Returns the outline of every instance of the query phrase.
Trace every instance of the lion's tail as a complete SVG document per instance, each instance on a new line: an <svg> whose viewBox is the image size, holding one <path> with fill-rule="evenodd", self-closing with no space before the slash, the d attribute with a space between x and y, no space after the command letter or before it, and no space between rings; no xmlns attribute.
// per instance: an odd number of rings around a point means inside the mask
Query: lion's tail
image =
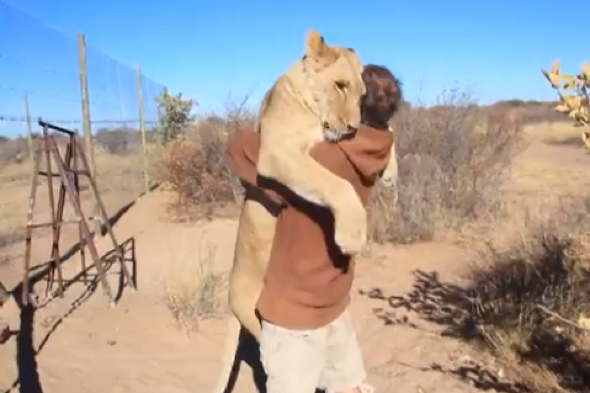
<svg viewBox="0 0 590 393"><path fill-rule="evenodd" d="M233 314L228 322L228 330L226 334L226 339L224 347L221 372L218 378L216 386L213 393L224 393L230 379L235 360L240 338L241 325L238 319Z"/></svg>

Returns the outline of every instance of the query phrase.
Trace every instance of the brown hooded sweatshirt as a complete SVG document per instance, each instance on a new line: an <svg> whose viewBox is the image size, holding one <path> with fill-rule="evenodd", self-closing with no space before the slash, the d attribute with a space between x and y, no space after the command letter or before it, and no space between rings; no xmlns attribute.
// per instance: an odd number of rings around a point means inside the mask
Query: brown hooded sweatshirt
<svg viewBox="0 0 590 393"><path fill-rule="evenodd" d="M264 189L268 196L283 206L277 218L276 231L265 281L265 285L257 304L258 310L264 319L274 324L291 329L314 329L327 325L338 317L348 305L354 272L354 262L340 252L334 241L334 217L328 208L318 206L296 197L283 198L272 190ZM353 138L336 143L321 142L312 149L312 157L333 173L347 180L353 185L363 204L367 203L369 192L379 174L387 165L394 136L388 131L361 126ZM226 163L248 185L257 186L256 164L260 145L259 135L253 131L240 131L230 137L226 152Z"/></svg>

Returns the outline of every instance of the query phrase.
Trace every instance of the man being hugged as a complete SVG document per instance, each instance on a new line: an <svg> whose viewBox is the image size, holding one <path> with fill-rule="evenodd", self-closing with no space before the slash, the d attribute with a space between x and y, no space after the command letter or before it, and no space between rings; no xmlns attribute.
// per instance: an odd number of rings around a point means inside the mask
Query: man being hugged
<svg viewBox="0 0 590 393"><path fill-rule="evenodd" d="M263 290L258 301L257 308L262 318L262 330L260 340L261 359L268 377L267 393L313 393L318 386L330 393L365 393L372 389L365 383L366 373L362 356L348 310L351 288L354 275L354 260L341 253L334 241L334 217L328 208L312 204L293 194L277 193L273 190L263 189L274 200L279 199L282 206L277 219L276 230ZM397 110L402 98L400 83L387 68L375 65L366 65L362 75L367 91L361 102L362 125L352 138L335 143L323 142L317 144L312 151L313 158L335 174L349 181L354 187L362 202L366 205L370 191L388 163L393 140L388 123ZM260 144L260 135L251 130L235 133L229 141L227 154L228 164L249 187L260 187L256 179L255 162L244 160L243 157L257 157Z"/></svg>

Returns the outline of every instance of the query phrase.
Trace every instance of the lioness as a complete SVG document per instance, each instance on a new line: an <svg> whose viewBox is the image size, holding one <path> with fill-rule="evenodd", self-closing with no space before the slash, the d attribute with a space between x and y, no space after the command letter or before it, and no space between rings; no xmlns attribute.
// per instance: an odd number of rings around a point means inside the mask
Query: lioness
<svg viewBox="0 0 590 393"><path fill-rule="evenodd" d="M267 138L267 145L276 145L272 151L277 156L267 155L270 162L282 159L287 162L277 164L284 171L301 171L300 164L307 165L308 177L289 177L286 182L280 179L281 183L304 181L312 186L296 188L301 196L303 189L314 191L322 187L342 187L331 189L332 193L344 192L339 190L350 188L353 200L358 198L348 183L335 176L309 157L309 151L313 145L322 139L322 133L306 129L313 128L317 131L325 130L327 139L336 140L349 132L348 127L357 126L360 121L360 98L365 91L360 74L360 63L352 51L328 46L316 31L309 34L306 56L281 78L266 95L262 105L259 131L264 135L274 131L263 126L288 127L283 137ZM256 303L261 290L274 234L276 219L269 211L269 201L255 189L249 189L247 193L240 220L233 267L230 274L229 297L230 308L236 318L230 319L222 363L222 371L215 390L216 393L223 393L228 381L238 344L241 324L258 340L260 336L260 323L255 313ZM395 185L397 178L397 165L393 145L389 164L381 178L382 182L389 186ZM315 202L328 200L331 193L320 191L319 198L308 198ZM365 225L364 208L359 203L362 214L359 222L349 223L356 227ZM265 148L261 146L261 157L240 157L253 162L260 162ZM333 206L347 208L345 202L337 201ZM336 180L325 181L325 176ZM338 194L342 198L346 199L346 194ZM314 67L311 74L309 67ZM281 157L281 150L286 153Z"/></svg>
<svg viewBox="0 0 590 393"><path fill-rule="evenodd" d="M334 175L313 159L308 152L318 142L326 139L336 141L353 132L360 124L360 99L366 90L361 76L362 64L352 49L328 46L317 31L313 30L308 34L306 55L279 78L265 96L261 105L258 127L261 137L261 147L257 167L258 174L263 177L270 178L285 186L306 200L330 208L335 216L335 241L344 253L353 254L360 252L366 241L367 235L366 212L350 183Z"/></svg>

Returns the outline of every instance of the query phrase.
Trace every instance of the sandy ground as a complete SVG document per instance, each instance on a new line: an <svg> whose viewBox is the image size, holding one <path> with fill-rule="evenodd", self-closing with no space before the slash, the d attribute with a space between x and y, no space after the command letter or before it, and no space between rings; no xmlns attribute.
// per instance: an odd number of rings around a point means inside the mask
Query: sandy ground
<svg viewBox="0 0 590 393"><path fill-rule="evenodd" d="M224 331L224 319L204 320L197 331L189 333L179 327L164 303L164 279L172 262L183 258L182 254L193 255L205 244L212 246L214 266L221 271L226 270L231 262L237 223L235 219L220 219L204 224L188 226L168 222L163 208L167 194L156 192L137 201L115 225L115 232L121 244L131 238L136 260L138 293L125 289L117 306L110 309L100 286L93 292L81 283L74 283L67 290L64 299L54 299L34 312L19 309L13 299L0 313L19 334L0 347L0 391L62 393L85 391L89 393L143 392L205 392L213 388L219 370ZM429 243L403 247L373 246L361 260L354 291L352 311L372 382L380 392L465 392L478 390L477 374L463 373L469 366L474 353L466 344L441 334L444 327L424 320L417 313L393 308L389 303L362 294L380 287L386 295L405 296L415 283L415 271L438 272L443 279L452 280L460 273L467 262L465 250L449 243ZM530 198L533 193L559 189L564 194L590 180L583 170L590 162L590 157L579 147L537 144L521 154L515 175L514 192ZM0 276L8 288L16 287L20 278L24 245L20 242L2 250ZM256 392L250 367L243 364L234 392ZM49 236L36 238L33 259L38 265L48 259ZM64 263L65 278L71 278L80 272L79 255ZM109 271L109 282L117 291L120 268L115 265ZM76 230L64 231L63 250L76 240ZM96 240L102 255L112 248L107 237ZM388 314L389 323L385 323L383 314ZM42 281L35 288L41 293Z"/></svg>

